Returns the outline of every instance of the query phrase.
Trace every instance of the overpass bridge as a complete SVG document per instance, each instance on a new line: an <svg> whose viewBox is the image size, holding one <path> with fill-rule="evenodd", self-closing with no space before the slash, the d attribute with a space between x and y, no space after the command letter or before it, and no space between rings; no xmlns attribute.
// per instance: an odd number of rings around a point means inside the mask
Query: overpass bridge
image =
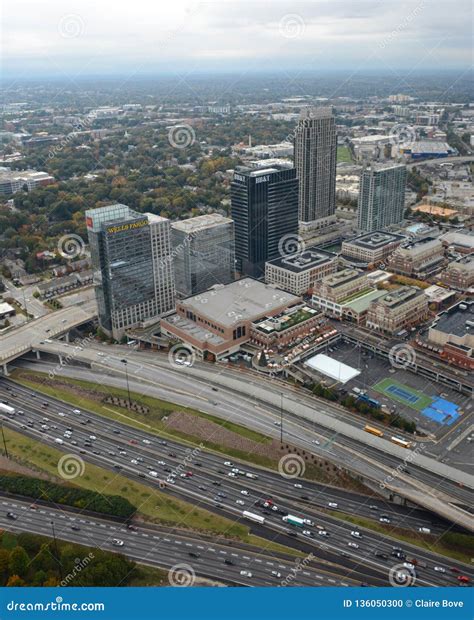
<svg viewBox="0 0 474 620"><path fill-rule="evenodd" d="M0 364L4 375L8 375L8 363L35 349L43 343L53 337L57 338L68 334L70 330L96 318L97 312L95 299L79 305L62 309L31 321L0 336Z"/></svg>

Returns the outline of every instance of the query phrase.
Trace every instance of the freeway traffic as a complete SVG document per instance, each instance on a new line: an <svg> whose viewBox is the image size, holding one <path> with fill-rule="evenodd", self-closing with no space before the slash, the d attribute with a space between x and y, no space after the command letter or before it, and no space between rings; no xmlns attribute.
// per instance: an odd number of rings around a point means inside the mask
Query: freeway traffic
<svg viewBox="0 0 474 620"><path fill-rule="evenodd" d="M359 528L360 536L352 534L354 527L317 508L324 501L320 496L321 486L307 481L283 480L274 474L238 464L224 464L225 458L201 452L191 452L189 447L117 423L83 411L74 413L72 407L8 382L2 381L2 398L17 407L18 413L5 419L5 424L61 449L80 454L85 459L116 470L132 478L139 479L156 488L166 484L165 490L239 521L244 510L256 511L265 516L265 525L258 528L258 533L277 538L285 544L298 546L330 561L344 564L360 573L385 579L392 562L397 562L401 558L391 555L399 545L395 539ZM403 556L416 558L427 564L419 577L419 585L446 585L446 574L435 571L434 566L446 566L446 558L403 543ZM295 531L281 520L285 513L296 514L312 523L303 531ZM387 504L367 498L362 501L358 502L373 514L386 514L390 521L392 517L386 511ZM332 496L330 509L360 513L357 505L344 504ZM426 515L423 520L410 522L412 526L426 527ZM256 480L237 473L233 469L259 476ZM273 502L269 508L262 505L255 507L256 502L263 503L269 499ZM351 493L351 502L358 496ZM464 567L463 572L469 573L469 567ZM309 499L302 500L302 493Z"/></svg>
<svg viewBox="0 0 474 620"><path fill-rule="evenodd" d="M0 527L11 532L28 532L51 537L53 522L56 538L108 551L119 552L138 562L152 566L169 569L181 563L185 563L196 575L238 585L271 586L280 585L289 575L293 575L294 561L272 553L249 549L243 551L228 541L211 542L205 538L194 535L180 534L151 525L137 524L130 528L124 524L71 511L63 507L59 509L11 498L0 497ZM328 568L315 568L315 562L311 562L288 581L288 585L307 586L339 586L358 585L353 580L340 578ZM241 571L246 571L250 576L241 575Z"/></svg>

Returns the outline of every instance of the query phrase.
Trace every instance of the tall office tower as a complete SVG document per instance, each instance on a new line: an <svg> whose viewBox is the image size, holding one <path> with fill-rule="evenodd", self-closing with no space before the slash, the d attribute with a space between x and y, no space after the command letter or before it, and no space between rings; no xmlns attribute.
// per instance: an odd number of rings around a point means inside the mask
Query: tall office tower
<svg viewBox="0 0 474 620"><path fill-rule="evenodd" d="M290 168L280 165L270 168L258 169L242 167L236 169L231 186L231 211L235 226L235 243L236 269L238 273L256 278L264 277L265 272L265 262L281 256L281 242L286 235L298 236L298 181L295 168Z"/></svg>
<svg viewBox="0 0 474 620"><path fill-rule="evenodd" d="M235 262L234 237L234 221L219 214L209 214L171 223L171 232L176 290L180 296L188 297L206 290L216 284L228 284L234 280Z"/></svg>
<svg viewBox="0 0 474 620"><path fill-rule="evenodd" d="M94 282L98 308L99 322L105 332L116 339L120 339L128 328L144 325L158 319L160 315L174 308L175 294L170 235L170 220L151 214L142 214L135 212L126 205L116 204L85 211L93 267L95 271Z"/></svg>
<svg viewBox="0 0 474 620"><path fill-rule="evenodd" d="M383 229L393 224L400 224L403 220L405 204L405 193L407 173L406 166L398 164L371 164L362 171L360 182L358 204L358 229L368 232Z"/></svg>
<svg viewBox="0 0 474 620"><path fill-rule="evenodd" d="M300 226L303 232L320 228L335 221L335 197L337 146L337 140L335 124L335 118L330 108L306 108L302 113L295 131L294 146L294 160L299 182L299 214Z"/></svg>

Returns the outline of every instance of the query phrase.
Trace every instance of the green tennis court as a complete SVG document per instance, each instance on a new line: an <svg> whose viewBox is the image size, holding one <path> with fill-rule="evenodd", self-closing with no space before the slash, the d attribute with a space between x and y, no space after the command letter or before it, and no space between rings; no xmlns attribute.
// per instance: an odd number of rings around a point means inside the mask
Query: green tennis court
<svg viewBox="0 0 474 620"><path fill-rule="evenodd" d="M421 392L392 379L388 377L379 382L372 387L372 389L386 396L391 399L407 406L417 411L421 411L432 404L433 399L427 396Z"/></svg>

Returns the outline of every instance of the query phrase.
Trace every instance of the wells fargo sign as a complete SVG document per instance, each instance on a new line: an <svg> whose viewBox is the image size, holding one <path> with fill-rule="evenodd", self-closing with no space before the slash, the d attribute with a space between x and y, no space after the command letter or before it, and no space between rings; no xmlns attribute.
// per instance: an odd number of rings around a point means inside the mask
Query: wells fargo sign
<svg viewBox="0 0 474 620"><path fill-rule="evenodd" d="M126 223L118 225L110 226L106 229L108 234L112 234L129 230L137 229L142 227L148 225L148 219L144 219L139 221Z"/></svg>

